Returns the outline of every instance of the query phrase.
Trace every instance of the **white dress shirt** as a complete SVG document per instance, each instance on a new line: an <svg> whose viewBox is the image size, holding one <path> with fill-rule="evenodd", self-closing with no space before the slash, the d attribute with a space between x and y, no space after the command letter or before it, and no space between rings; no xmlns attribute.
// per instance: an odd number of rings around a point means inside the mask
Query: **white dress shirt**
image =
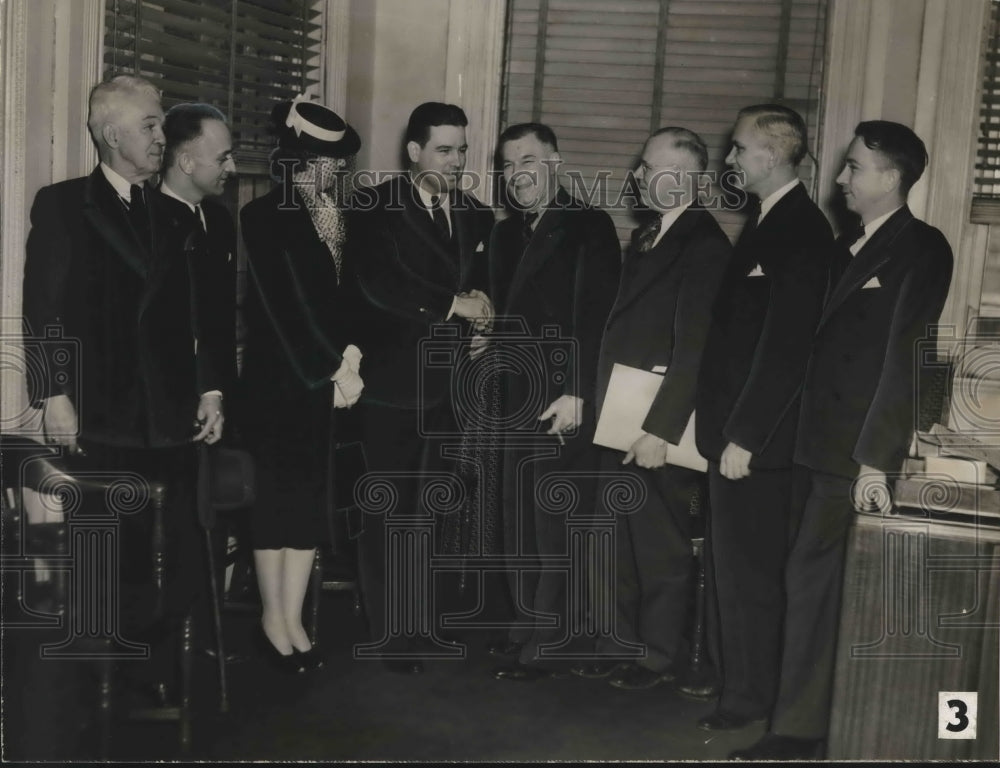
<svg viewBox="0 0 1000 768"><path fill-rule="evenodd" d="M903 206L900 206L896 208L864 225L864 235L852 244L849 249L852 255L856 255L867 242L884 223Z"/></svg>
<svg viewBox="0 0 1000 768"><path fill-rule="evenodd" d="M421 202L433 221L433 210L435 206L432 200L433 196L438 198L437 205L444 212L449 228L449 234L453 233L453 229L450 214L450 201L449 196L446 192L436 193L432 193L426 190L422 185L415 183Z"/></svg>
<svg viewBox="0 0 1000 768"><path fill-rule="evenodd" d="M183 203L194 213L198 215L204 229L207 233L207 223L205 219L204 213L200 204L195 204L183 198L175 192L164 182L160 186L160 192L166 196L177 200Z"/></svg>
<svg viewBox="0 0 1000 768"><path fill-rule="evenodd" d="M773 192L761 201L761 208L757 223L759 224L776 203L793 189L801 182L796 178Z"/></svg>

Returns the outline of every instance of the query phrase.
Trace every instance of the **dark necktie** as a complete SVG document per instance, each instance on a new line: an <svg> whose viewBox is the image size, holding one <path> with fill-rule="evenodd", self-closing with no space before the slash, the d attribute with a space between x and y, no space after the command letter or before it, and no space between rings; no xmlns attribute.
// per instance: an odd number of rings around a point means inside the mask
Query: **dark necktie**
<svg viewBox="0 0 1000 768"><path fill-rule="evenodd" d="M855 227L846 229L841 238L841 241L845 248L849 249L859 240L865 236L865 230L864 225L859 222Z"/></svg>
<svg viewBox="0 0 1000 768"><path fill-rule="evenodd" d="M526 212L523 217L521 230L522 242L522 252L526 249L532 237L534 229L534 224L537 220L539 216L539 212Z"/></svg>
<svg viewBox="0 0 1000 768"><path fill-rule="evenodd" d="M739 237L738 242L743 240L757 229L761 211L761 202L759 198L755 196L750 196L747 200L744 210L747 217Z"/></svg>
<svg viewBox="0 0 1000 768"><path fill-rule="evenodd" d="M431 198L432 217L435 225L445 240L450 241L451 237L451 233L447 217L440 203L440 196L434 194Z"/></svg>
<svg viewBox="0 0 1000 768"><path fill-rule="evenodd" d="M145 204L142 187L134 184L130 188L130 198L128 210L129 218L133 228L141 243L149 250L151 244L151 236L148 212Z"/></svg>
<svg viewBox="0 0 1000 768"><path fill-rule="evenodd" d="M207 250L207 235L204 223L202 219L202 211L199 205L195 205L193 215L194 219L190 237L191 244L195 250L203 252Z"/></svg>
<svg viewBox="0 0 1000 768"><path fill-rule="evenodd" d="M636 250L640 253L644 253L651 250L659 234L662 222L662 214L658 214L652 218L641 227L637 233L636 238Z"/></svg>
<svg viewBox="0 0 1000 768"><path fill-rule="evenodd" d="M200 206L196 204L194 207L194 212L195 218L196 228L202 235L206 235L205 223L204 225L202 210Z"/></svg>

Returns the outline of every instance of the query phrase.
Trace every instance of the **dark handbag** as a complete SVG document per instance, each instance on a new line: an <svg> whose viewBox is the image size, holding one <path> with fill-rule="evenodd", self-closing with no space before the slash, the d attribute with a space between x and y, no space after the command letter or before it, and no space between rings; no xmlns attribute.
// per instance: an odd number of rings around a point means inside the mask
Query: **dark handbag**
<svg viewBox="0 0 1000 768"><path fill-rule="evenodd" d="M249 453L243 450L216 446L209 446L201 443L199 447L197 493L198 513L201 524L209 528L214 527L216 512L241 509L251 506L255 499L255 476L253 460Z"/></svg>

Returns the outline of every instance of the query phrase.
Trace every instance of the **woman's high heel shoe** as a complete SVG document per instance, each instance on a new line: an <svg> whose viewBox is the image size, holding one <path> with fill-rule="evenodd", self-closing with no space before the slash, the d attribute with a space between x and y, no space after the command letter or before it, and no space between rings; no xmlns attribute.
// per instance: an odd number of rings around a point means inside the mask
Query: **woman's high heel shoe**
<svg viewBox="0 0 1000 768"><path fill-rule="evenodd" d="M266 662L273 668L285 674L293 675L303 673L305 668L298 657L298 653L293 650L293 654L283 655L270 641L261 627L256 636L256 644L259 652Z"/></svg>
<svg viewBox="0 0 1000 768"><path fill-rule="evenodd" d="M322 668L324 663L322 656L316 647L312 647L307 651L300 651L293 648L293 656L297 659L299 664L306 670L312 670Z"/></svg>

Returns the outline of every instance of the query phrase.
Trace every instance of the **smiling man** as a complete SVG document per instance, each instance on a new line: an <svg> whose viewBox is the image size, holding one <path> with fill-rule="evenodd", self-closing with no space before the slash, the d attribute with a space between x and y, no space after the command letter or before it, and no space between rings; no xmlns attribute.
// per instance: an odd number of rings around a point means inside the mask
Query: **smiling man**
<svg viewBox="0 0 1000 768"><path fill-rule="evenodd" d="M212 377L224 382L227 391L235 384L235 292L236 232L230 212L220 203L210 198L223 194L227 179L236 173L230 132L224 116L219 110L208 104L188 103L175 105L167 112L164 122L165 148L163 179L160 187L173 241L184 250L192 276L199 316L198 343L224 352L210 359L224 367ZM211 443L221 438L224 422L224 412L221 402L209 415L202 427ZM223 390L210 393L222 397Z"/></svg>
<svg viewBox="0 0 1000 768"><path fill-rule="evenodd" d="M849 209L859 217L858 227L839 238L829 293L818 325L804 381L795 449L792 511L797 530L786 570L787 603L779 687L768 733L754 746L732 753L731 758L780 761L822 756L829 723L835 656L849 654L850 649L836 649L847 536L854 511L890 511L889 477L900 470L914 431L918 340L926 338L943 309L950 283L953 263L951 248L939 230L915 218L906 205L907 195L927 164L925 145L908 127L886 120L859 123L837 180Z"/></svg>
<svg viewBox="0 0 1000 768"><path fill-rule="evenodd" d="M362 299L362 313L365 389L361 402L366 457L369 471L400 473L394 481L400 501L392 516L403 517L420 514L421 474L453 470L452 462L441 455L440 435L456 432L449 375L424 377L422 343L435 329L466 336L487 326L494 312L487 291L487 248L494 215L486 206L459 188L467 150L465 112L456 105L428 101L414 109L406 127L404 144L409 170L371 189L359 190L350 245ZM383 644L388 669L406 675L423 671L415 635L427 630L411 625L389 638L392 625L388 618L387 580L385 516L368 515L360 542L360 572L372 639ZM421 574L407 571L400 577L408 588L417 584ZM415 607L418 611L430 610L426 603Z"/></svg>
<svg viewBox="0 0 1000 768"><path fill-rule="evenodd" d="M502 360L506 343L512 355L543 338L543 328L558 329L558 338L572 340L569 355L539 358L540 371L521 366L504 377L505 414L511 444L524 437L522 431L545 433L526 452L509 449L505 454L503 489L505 531L521 531L521 540L507 539L505 549L522 566L528 557L566 555L566 517L550 513L536 497L537 480L547 473L577 472L576 489L588 509L595 494L592 481L582 478L596 468L596 453L591 441L596 423L595 383L601 334L618 285L621 251L610 215L576 200L558 184L559 150L554 132L542 123L512 125L500 135L498 147L511 215L495 227L490 248L491 295L506 322L520 322L519 337L500 340L499 352ZM516 658L518 663L495 670L496 678L533 681L569 664L544 660L539 654L539 646L565 638L568 628L565 575L551 571L510 573L516 605L533 615L556 614L556 626L522 624L491 649L492 654ZM538 381L549 385L538 391ZM515 425L519 412L525 418Z"/></svg>

